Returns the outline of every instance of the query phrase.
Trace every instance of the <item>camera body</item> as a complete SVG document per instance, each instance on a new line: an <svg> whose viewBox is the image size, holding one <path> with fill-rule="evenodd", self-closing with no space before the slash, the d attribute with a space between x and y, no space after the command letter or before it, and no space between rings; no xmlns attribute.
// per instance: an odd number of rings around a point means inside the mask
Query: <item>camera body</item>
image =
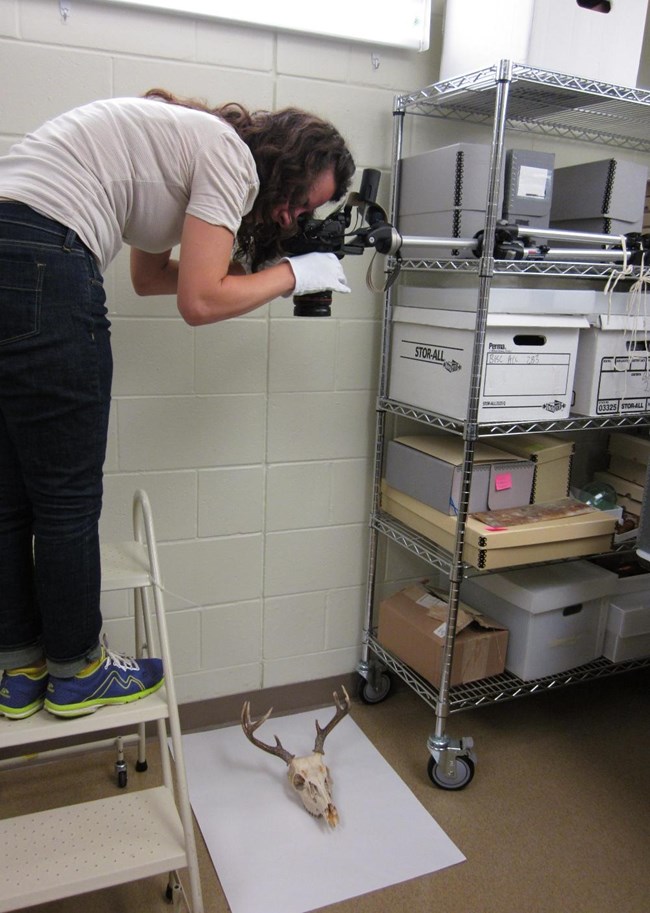
<svg viewBox="0 0 650 913"><path fill-rule="evenodd" d="M283 242L283 250L287 255L292 256L315 252L333 253L340 259L345 255L361 255L368 246L373 246L381 252L390 252L387 248L383 250L377 232L373 233L372 229L384 227L392 233L394 229L386 223L386 214L375 202L381 172L374 169L364 169L359 192L351 194L344 205L323 219L317 219L308 214L298 217L298 232ZM332 291L325 290L315 293L294 296L294 316L331 316ZM352 220L352 212L356 209L362 226L348 233Z"/></svg>

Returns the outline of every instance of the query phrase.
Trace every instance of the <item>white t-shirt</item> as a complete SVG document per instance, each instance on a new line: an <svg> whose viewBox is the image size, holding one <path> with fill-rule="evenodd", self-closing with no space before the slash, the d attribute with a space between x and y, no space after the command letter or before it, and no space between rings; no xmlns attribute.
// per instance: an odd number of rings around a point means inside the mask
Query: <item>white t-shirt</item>
<svg viewBox="0 0 650 913"><path fill-rule="evenodd" d="M226 227L235 235L243 216L251 210L260 185L251 151L231 127L214 115L151 99L125 98L93 102L54 118L13 146L5 157L0 157L0 197L26 203L37 211L75 230L104 270L125 243L150 252L167 251L179 242L186 212L209 223Z"/></svg>

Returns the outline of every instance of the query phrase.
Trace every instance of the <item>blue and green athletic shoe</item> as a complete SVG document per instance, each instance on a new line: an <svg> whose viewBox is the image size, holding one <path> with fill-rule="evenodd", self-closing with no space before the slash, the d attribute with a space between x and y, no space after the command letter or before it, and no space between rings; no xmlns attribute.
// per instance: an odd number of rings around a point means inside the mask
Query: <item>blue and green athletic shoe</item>
<svg viewBox="0 0 650 913"><path fill-rule="evenodd" d="M30 716L43 708L48 680L47 668L21 668L5 671L0 682L0 714L12 719L22 719Z"/></svg>
<svg viewBox="0 0 650 913"><path fill-rule="evenodd" d="M146 697L159 689L164 681L162 660L152 658L132 658L113 652L103 645L101 658L87 669L70 678L61 678L50 675L44 709L59 717L74 717L89 714L106 705L126 703Z"/></svg>

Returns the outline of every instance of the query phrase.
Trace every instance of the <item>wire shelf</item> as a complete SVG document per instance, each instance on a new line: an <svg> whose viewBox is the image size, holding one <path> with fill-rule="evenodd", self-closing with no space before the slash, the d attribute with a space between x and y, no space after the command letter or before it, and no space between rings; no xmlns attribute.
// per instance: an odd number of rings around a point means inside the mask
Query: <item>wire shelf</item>
<svg viewBox="0 0 650 913"><path fill-rule="evenodd" d="M619 663L614 663L603 657L586 664L558 674L525 682L509 672L474 682L453 686L449 690L449 709L450 713L501 703L505 701L547 692L571 685L650 666L650 656ZM396 674L430 706L436 710L439 694L438 689L382 646L373 634L368 636L368 646L389 670Z"/></svg>
<svg viewBox="0 0 650 913"><path fill-rule="evenodd" d="M382 511L378 511L371 516L371 527L413 554L426 561L432 566L448 575L451 570L451 555L425 537L417 533Z"/></svg>
<svg viewBox="0 0 650 913"><path fill-rule="evenodd" d="M562 419L553 419L541 421L524 422L479 423L475 428L479 437L575 431L642 428L650 426L650 412L621 415L599 416L587 416L577 415ZM441 415L391 399L382 397L378 401L377 409L402 417L409 418L430 426L456 434L465 434L465 423L461 420Z"/></svg>
<svg viewBox="0 0 650 913"><path fill-rule="evenodd" d="M543 277L547 276L574 279L586 279L607 280L622 269L622 264L600 263L584 261L504 260L494 259L493 264L493 275L514 277L527 276ZM400 263L400 270L409 272L432 271L461 274L479 275L481 261L473 258L457 259L445 259L403 258ZM633 281L641 276L640 267L629 267L625 275L625 282ZM613 237L611 242L616 243L617 239ZM585 251L586 258L589 251Z"/></svg>
<svg viewBox="0 0 650 913"><path fill-rule="evenodd" d="M614 85L501 60L493 66L437 83L409 94L397 96L394 111L461 120L491 125L494 114L497 88L500 82L510 80L508 102L507 125L510 129L538 133L573 140L592 142L650 152L650 91Z"/></svg>

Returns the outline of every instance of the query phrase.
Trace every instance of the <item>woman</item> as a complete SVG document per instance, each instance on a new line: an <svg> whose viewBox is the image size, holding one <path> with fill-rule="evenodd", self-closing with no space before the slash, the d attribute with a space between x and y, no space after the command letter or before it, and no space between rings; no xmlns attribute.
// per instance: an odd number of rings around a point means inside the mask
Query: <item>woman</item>
<svg viewBox="0 0 650 913"><path fill-rule="evenodd" d="M112 374L111 342L101 274L125 242L131 246L131 277L137 294L176 294L180 315L193 327L244 314L278 297L324 290L350 292L340 263L333 254L313 253L282 259L282 240L296 231L296 218L346 194L355 166L342 137L331 124L298 109L251 113L236 103L212 109L200 102L179 99L162 90L152 90L143 98L112 99L88 104L55 118L16 144L0 162L0 669L0 714L23 719L43 707L58 716L82 716L107 703L122 703L146 696L162 686L163 672L160 659L131 659L101 646L99 525ZM180 243L178 260L170 253Z"/></svg>

